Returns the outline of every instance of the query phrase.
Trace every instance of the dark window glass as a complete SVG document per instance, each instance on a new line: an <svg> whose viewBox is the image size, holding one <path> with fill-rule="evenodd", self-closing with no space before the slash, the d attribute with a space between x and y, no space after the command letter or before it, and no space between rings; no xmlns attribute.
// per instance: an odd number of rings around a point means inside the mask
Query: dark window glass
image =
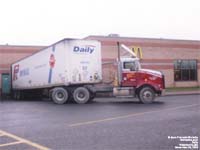
<svg viewBox="0 0 200 150"><path fill-rule="evenodd" d="M181 67L181 63L179 61L175 61L174 64L175 69L180 69Z"/></svg>
<svg viewBox="0 0 200 150"><path fill-rule="evenodd" d="M189 65L188 66L188 61L184 60L181 62L181 69L188 69Z"/></svg>
<svg viewBox="0 0 200 150"><path fill-rule="evenodd" d="M185 81L189 80L189 70L183 69L182 72L181 76L182 74L182 80Z"/></svg>
<svg viewBox="0 0 200 150"><path fill-rule="evenodd" d="M174 61L174 80L177 81L193 81L197 80L197 61L195 60L178 60Z"/></svg>
<svg viewBox="0 0 200 150"><path fill-rule="evenodd" d="M175 70L174 78L176 82L177 81L181 78L181 71L179 70Z"/></svg>
<svg viewBox="0 0 200 150"><path fill-rule="evenodd" d="M192 60L190 61L189 62L189 69L197 69L196 66L197 68L196 63L196 62Z"/></svg>
<svg viewBox="0 0 200 150"><path fill-rule="evenodd" d="M135 67L135 63L133 62L124 62L124 69L134 69Z"/></svg>
<svg viewBox="0 0 200 150"><path fill-rule="evenodd" d="M196 70L190 70L190 79L193 80L197 80L197 74Z"/></svg>

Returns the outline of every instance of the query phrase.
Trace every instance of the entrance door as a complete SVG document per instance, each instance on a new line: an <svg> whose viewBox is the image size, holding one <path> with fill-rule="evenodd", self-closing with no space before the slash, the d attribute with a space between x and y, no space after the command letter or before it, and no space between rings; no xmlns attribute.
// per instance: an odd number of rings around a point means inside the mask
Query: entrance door
<svg viewBox="0 0 200 150"><path fill-rule="evenodd" d="M10 79L10 75L8 74L2 74L2 86L1 84L2 88L2 95L3 95L6 94L4 95L10 94L11 86Z"/></svg>

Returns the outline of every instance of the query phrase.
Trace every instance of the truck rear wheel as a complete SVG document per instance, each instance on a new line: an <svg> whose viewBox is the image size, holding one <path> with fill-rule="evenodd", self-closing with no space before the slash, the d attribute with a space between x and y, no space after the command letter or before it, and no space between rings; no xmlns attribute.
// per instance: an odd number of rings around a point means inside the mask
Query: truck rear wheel
<svg viewBox="0 0 200 150"><path fill-rule="evenodd" d="M90 93L87 88L83 87L79 87L75 89L73 93L73 97L75 102L79 104L84 104L88 102L90 98Z"/></svg>
<svg viewBox="0 0 200 150"><path fill-rule="evenodd" d="M147 104L152 103L154 101L155 97L155 93L153 89L149 87L146 87L142 88L139 92L139 99L142 103Z"/></svg>
<svg viewBox="0 0 200 150"><path fill-rule="evenodd" d="M59 87L61 88L54 88L51 94L52 99L54 103L59 104L63 104L67 102L69 95L68 97L68 93L66 89Z"/></svg>

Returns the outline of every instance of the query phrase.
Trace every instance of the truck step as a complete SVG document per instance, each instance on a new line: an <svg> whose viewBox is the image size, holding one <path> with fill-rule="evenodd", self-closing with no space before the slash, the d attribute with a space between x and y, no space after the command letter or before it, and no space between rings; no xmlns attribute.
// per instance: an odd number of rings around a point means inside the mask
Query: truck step
<svg viewBox="0 0 200 150"><path fill-rule="evenodd" d="M97 86L99 87L95 87L96 92L100 93L101 92L113 92L113 87L111 86Z"/></svg>
<svg viewBox="0 0 200 150"><path fill-rule="evenodd" d="M125 96L116 96L114 97L121 98L135 98L135 96L129 95Z"/></svg>

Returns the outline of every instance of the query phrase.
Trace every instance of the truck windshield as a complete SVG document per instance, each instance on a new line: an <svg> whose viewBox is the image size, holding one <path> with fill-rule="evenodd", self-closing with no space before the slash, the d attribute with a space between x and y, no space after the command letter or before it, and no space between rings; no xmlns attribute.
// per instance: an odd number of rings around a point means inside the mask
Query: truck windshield
<svg viewBox="0 0 200 150"><path fill-rule="evenodd" d="M139 61L137 60L133 61L128 62L130 61L128 61L123 63L123 68L126 69L130 69L131 71L135 71L141 69L141 66Z"/></svg>
<svg viewBox="0 0 200 150"><path fill-rule="evenodd" d="M135 62L124 62L124 69L131 69L135 68Z"/></svg>

